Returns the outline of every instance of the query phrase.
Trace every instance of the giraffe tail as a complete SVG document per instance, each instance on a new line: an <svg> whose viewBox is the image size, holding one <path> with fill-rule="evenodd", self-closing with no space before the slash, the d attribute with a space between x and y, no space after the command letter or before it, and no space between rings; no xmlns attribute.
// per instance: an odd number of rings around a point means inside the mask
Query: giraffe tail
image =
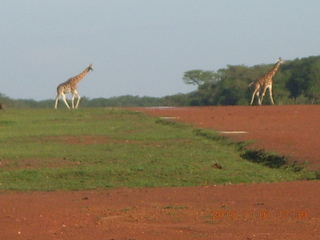
<svg viewBox="0 0 320 240"><path fill-rule="evenodd" d="M248 86L249 89L254 82L251 82Z"/></svg>

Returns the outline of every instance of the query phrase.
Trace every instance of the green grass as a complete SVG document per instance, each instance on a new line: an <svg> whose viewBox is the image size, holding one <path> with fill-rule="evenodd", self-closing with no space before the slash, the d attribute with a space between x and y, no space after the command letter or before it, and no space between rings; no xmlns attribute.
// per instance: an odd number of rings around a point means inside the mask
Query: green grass
<svg viewBox="0 0 320 240"><path fill-rule="evenodd" d="M212 131L195 129L190 126L162 119L149 117L143 114L119 109L105 108L72 110L64 109L10 109L0 114L0 190L35 191L73 190L124 187L145 187L198 186L221 184L227 184L290 181L301 179L312 178L315 173L309 172L303 169L296 171L284 166L276 168L272 168L243 159L244 151L241 144L235 144L218 136ZM213 168L214 163L221 165L221 169Z"/></svg>

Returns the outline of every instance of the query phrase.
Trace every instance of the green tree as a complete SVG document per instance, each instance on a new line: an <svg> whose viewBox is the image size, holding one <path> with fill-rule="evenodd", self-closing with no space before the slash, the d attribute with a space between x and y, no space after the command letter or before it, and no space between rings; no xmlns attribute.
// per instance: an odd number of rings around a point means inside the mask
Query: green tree
<svg viewBox="0 0 320 240"><path fill-rule="evenodd" d="M217 91L214 103L217 105L232 105L247 104L249 98L250 93L248 90L248 84L256 79L256 75L252 73L251 69L245 66L240 65L238 66L234 66L228 65L227 69L221 69L217 72L220 74L221 81L217 85Z"/></svg>
<svg viewBox="0 0 320 240"><path fill-rule="evenodd" d="M216 74L212 71L194 70L191 70L184 73L183 80L186 84L198 85L199 86L205 83L214 83L218 81L219 81L218 75Z"/></svg>

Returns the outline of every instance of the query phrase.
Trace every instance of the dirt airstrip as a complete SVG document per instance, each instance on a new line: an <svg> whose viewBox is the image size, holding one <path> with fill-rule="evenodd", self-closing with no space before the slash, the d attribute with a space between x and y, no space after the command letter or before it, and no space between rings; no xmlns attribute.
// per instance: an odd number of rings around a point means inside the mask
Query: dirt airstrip
<svg viewBox="0 0 320 240"><path fill-rule="evenodd" d="M319 206L320 192L320 181L299 181L295 182L197 187L119 189L70 192L38 192L26 193L0 192L0 239L14 240L19 239L149 239L242 239L248 240L261 239L320 239L320 210ZM170 117L176 120L193 124L197 127L214 129L236 140L256 140L249 147L271 151L281 155L286 155L290 160L302 162L307 161L309 169L320 170L320 149L318 137L320 133L320 106L304 106L223 107L179 108L135 108L134 111L142 111L153 116Z"/></svg>

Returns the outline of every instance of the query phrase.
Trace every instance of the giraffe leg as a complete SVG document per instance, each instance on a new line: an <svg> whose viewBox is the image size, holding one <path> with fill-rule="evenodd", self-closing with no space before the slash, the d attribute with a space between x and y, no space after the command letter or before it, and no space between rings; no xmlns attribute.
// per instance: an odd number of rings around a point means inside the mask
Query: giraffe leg
<svg viewBox="0 0 320 240"><path fill-rule="evenodd" d="M75 108L78 108L79 104L81 98L77 91L75 91L75 95L77 96L77 102Z"/></svg>
<svg viewBox="0 0 320 240"><path fill-rule="evenodd" d="M250 105L252 105L256 94L257 90L253 90L255 91L253 92L251 100Z"/></svg>
<svg viewBox="0 0 320 240"><path fill-rule="evenodd" d="M252 95L252 98L250 104L251 106L253 104L255 96L259 97L258 98L259 104L260 106L259 92L259 88L255 89Z"/></svg>
<svg viewBox="0 0 320 240"><path fill-rule="evenodd" d="M272 93L272 88L270 85L269 89L269 93L272 104L273 106L274 104Z"/></svg>
<svg viewBox="0 0 320 240"><path fill-rule="evenodd" d="M57 109L59 97L60 95L58 93L55 101L55 109Z"/></svg>
<svg viewBox="0 0 320 240"><path fill-rule="evenodd" d="M265 96L265 91L266 93L267 88L264 88L261 98L261 99L260 103L261 102L260 106L262 104L264 96Z"/></svg>
<svg viewBox="0 0 320 240"><path fill-rule="evenodd" d="M252 95L252 96L251 100L250 105L252 105L254 100L255 94L254 92Z"/></svg>
<svg viewBox="0 0 320 240"><path fill-rule="evenodd" d="M76 94L72 93L72 108L74 108L74 100L75 96L74 95Z"/></svg>
<svg viewBox="0 0 320 240"><path fill-rule="evenodd" d="M68 108L70 109L70 107L67 102L66 100L66 96L63 92L61 95L63 100Z"/></svg>
<svg viewBox="0 0 320 240"><path fill-rule="evenodd" d="M262 103L260 99L260 93L258 90L256 94L258 100L258 104L261 105L262 105Z"/></svg>

